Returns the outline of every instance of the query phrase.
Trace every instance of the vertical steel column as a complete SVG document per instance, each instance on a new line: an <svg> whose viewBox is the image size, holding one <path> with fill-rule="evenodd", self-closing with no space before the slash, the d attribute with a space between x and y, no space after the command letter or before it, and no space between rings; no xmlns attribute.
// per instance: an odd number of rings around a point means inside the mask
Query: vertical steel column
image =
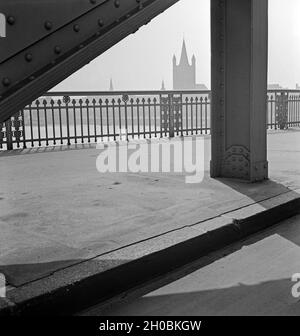
<svg viewBox="0 0 300 336"><path fill-rule="evenodd" d="M267 145L266 116L267 78L268 44L268 0L211 0L211 5L212 91L212 150L211 173L212 177L227 177L248 180L252 182L261 181L268 178Z"/></svg>

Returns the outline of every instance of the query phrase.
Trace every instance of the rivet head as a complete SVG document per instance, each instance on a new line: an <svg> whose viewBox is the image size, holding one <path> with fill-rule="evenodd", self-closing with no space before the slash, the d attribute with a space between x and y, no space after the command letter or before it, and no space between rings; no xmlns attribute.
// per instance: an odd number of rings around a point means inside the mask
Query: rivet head
<svg viewBox="0 0 300 336"><path fill-rule="evenodd" d="M10 85L11 83L10 79L8 77L4 77L6 78L3 78L2 82L3 86L7 86L6 87Z"/></svg>
<svg viewBox="0 0 300 336"><path fill-rule="evenodd" d="M91 5L92 4L96 4L96 0L90 0Z"/></svg>
<svg viewBox="0 0 300 336"><path fill-rule="evenodd" d="M25 56L25 60L28 62L31 62L33 59L33 57L31 53L27 53Z"/></svg>
<svg viewBox="0 0 300 336"><path fill-rule="evenodd" d="M60 54L61 52L61 47L60 46L56 46L54 47L54 51L56 54Z"/></svg>
<svg viewBox="0 0 300 336"><path fill-rule="evenodd" d="M7 23L11 25L14 25L16 20L15 21L15 17L11 16L8 16L7 19Z"/></svg>
<svg viewBox="0 0 300 336"><path fill-rule="evenodd" d="M52 22L48 21L46 21L44 25L44 26L46 30L50 30L54 27L53 26Z"/></svg>
<svg viewBox="0 0 300 336"><path fill-rule="evenodd" d="M80 30L80 26L77 24L76 23L73 27L74 32L79 32Z"/></svg>
<svg viewBox="0 0 300 336"><path fill-rule="evenodd" d="M120 6L120 1L119 0L115 0L114 4L116 8L119 8Z"/></svg>
<svg viewBox="0 0 300 336"><path fill-rule="evenodd" d="M101 19L98 20L98 25L101 27L105 26L104 25L104 21Z"/></svg>

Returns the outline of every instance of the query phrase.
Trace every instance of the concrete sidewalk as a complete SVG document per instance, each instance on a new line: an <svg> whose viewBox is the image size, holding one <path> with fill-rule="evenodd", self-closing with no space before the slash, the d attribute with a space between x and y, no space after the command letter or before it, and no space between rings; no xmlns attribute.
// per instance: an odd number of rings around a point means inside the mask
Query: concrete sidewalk
<svg viewBox="0 0 300 336"><path fill-rule="evenodd" d="M0 153L0 172L2 177L0 195L0 226L1 230L0 243L0 272L4 273L11 288L20 288L39 279L43 279L60 271L96 258L101 258L143 242L155 243L155 239L171 234L180 235L186 229L196 225L204 227L209 220L230 217L232 213L256 204L258 208L267 208L277 196L298 198L300 186L299 166L300 162L300 130L270 132L269 139L270 180L260 184L240 183L228 180L211 180L207 174L202 184L189 185L185 183L185 176L180 174L99 174L96 169L96 161L99 151L93 146L84 150L67 150L63 148L17 151L9 153ZM209 152L210 138L206 137L206 154ZM209 161L209 154L207 158L207 168Z"/></svg>

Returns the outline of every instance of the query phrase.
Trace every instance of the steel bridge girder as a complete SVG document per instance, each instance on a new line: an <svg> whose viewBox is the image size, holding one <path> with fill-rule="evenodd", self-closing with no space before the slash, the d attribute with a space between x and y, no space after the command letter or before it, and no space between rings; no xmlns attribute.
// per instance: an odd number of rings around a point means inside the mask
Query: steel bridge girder
<svg viewBox="0 0 300 336"><path fill-rule="evenodd" d="M7 37L0 39L1 48L0 57L0 122L4 121L26 105L88 63L127 36L146 24L153 18L178 1L178 0L72 0L65 1L51 0L32 0L28 1L8 0L3 0L0 5L0 12L6 15L7 23Z"/></svg>

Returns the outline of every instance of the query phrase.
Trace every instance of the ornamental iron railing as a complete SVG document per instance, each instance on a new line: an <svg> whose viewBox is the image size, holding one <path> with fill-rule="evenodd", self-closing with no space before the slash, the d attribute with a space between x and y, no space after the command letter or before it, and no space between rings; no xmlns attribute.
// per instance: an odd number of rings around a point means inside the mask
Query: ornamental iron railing
<svg viewBox="0 0 300 336"><path fill-rule="evenodd" d="M158 138L193 135L210 134L210 126L211 114L210 107L211 95L210 91L133 91L129 92L58 92L48 93L25 108L0 126L0 148L4 150L19 148L80 144L121 140ZM293 127L300 127L300 90L277 90L268 92L267 99L267 127L271 129L285 129Z"/></svg>

